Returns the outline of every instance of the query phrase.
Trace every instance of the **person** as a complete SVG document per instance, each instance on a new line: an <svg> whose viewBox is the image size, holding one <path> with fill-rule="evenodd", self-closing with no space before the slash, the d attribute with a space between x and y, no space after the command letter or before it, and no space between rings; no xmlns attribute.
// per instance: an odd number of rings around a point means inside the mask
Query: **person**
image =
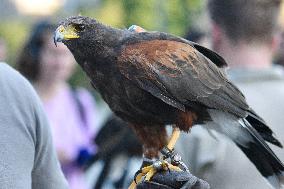
<svg viewBox="0 0 284 189"><path fill-rule="evenodd" d="M210 48L210 43L209 38L207 33L198 28L195 28L193 27L188 29L185 36L183 37L188 40L199 44L207 48Z"/></svg>
<svg viewBox="0 0 284 189"><path fill-rule="evenodd" d="M94 163L98 161L103 165L101 170L97 170L97 174L98 173L96 182L93 188L97 189L104 188L127 188L131 182L135 173L135 170L139 169L142 161L142 146L135 135L131 128L122 120L113 114L110 114L103 125L102 125L95 138L95 142L98 147L98 151L90 160L86 165L86 169L93 168Z"/></svg>
<svg viewBox="0 0 284 189"><path fill-rule="evenodd" d="M275 60L274 63L278 65L284 66L284 25L283 27L281 37L281 39L279 47L277 52L275 56Z"/></svg>
<svg viewBox="0 0 284 189"><path fill-rule="evenodd" d="M281 5L280 12L279 21L281 28L280 26L281 30L281 37L279 47L276 53L274 63L278 65L284 66L284 2L283 0Z"/></svg>
<svg viewBox="0 0 284 189"><path fill-rule="evenodd" d="M64 173L69 183L71 189L84 189L90 187L86 180L82 167L89 157L96 152L96 148L91 139L95 136L98 125L98 115L96 111L96 105L91 95L86 89L80 88L72 88L67 82L74 70L75 66L75 60L65 45L60 44L56 47L53 42L53 33L56 26L48 21L41 21L34 26L30 37L24 46L16 64L20 72L31 81L43 102L44 108L51 126L52 134L54 138L57 153Z"/></svg>
<svg viewBox="0 0 284 189"><path fill-rule="evenodd" d="M16 71L5 63L0 63L0 83L1 87L0 104L0 158L0 188L19 189L67 189L68 185L60 168L60 167L53 144L49 126L47 119L42 108L42 105L36 93L27 80Z"/></svg>
<svg viewBox="0 0 284 189"><path fill-rule="evenodd" d="M208 7L209 13L211 20L211 33L213 50L217 51L226 61L229 65L228 75L244 94L248 103L266 122L272 129L283 144L284 138L284 128L282 124L284 120L283 114L284 110L284 74L282 68L272 65L273 54L277 47L278 35L277 16L279 8L280 0L252 0L248 1L244 0L208 0ZM209 136L217 134L196 128L192 130L192 138L187 140L183 138L180 142L191 144L190 148L185 149L181 148L182 157L187 157L187 162L192 169L192 172L209 183L212 189L216 188L221 189L249 189L253 188L262 189L269 189L270 187L250 161L245 156L236 146L220 136L217 140ZM278 148L271 145L277 156L283 161L284 157L283 149Z"/></svg>

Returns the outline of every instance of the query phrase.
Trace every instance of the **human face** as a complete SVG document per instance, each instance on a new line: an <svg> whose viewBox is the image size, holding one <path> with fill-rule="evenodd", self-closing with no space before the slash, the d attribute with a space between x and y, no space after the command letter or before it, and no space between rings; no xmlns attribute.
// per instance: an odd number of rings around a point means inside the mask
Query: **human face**
<svg viewBox="0 0 284 189"><path fill-rule="evenodd" d="M46 36L48 37L44 40L45 42L40 52L40 59L39 57L40 65L40 70L39 79L40 81L49 82L65 82L69 79L72 74L74 70L75 65L75 61L73 56L66 46L62 44L58 44L57 48L55 46L52 39L52 34Z"/></svg>

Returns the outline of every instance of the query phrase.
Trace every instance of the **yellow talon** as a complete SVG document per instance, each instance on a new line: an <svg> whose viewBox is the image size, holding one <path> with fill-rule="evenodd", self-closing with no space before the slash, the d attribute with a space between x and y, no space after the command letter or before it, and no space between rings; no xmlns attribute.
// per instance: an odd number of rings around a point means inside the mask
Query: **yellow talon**
<svg viewBox="0 0 284 189"><path fill-rule="evenodd" d="M132 181L132 182L128 189L135 189L137 184L141 182L143 177L144 177L144 181L150 181L153 176L160 170L164 170L183 171L178 167L173 165L164 160L160 161L158 161L153 163L153 164L142 168L140 173L135 177L134 181Z"/></svg>
<svg viewBox="0 0 284 189"><path fill-rule="evenodd" d="M174 166L174 165L168 163L168 165L167 165L170 170L178 171L182 171L178 166Z"/></svg>
<svg viewBox="0 0 284 189"><path fill-rule="evenodd" d="M150 171L153 167L153 165L148 166L144 167L143 167L141 171L141 172L145 174Z"/></svg>
<svg viewBox="0 0 284 189"><path fill-rule="evenodd" d="M138 183L142 181L143 178L143 176L145 181L149 181L156 173L157 171L162 170L166 170L183 171L177 166L175 166L171 164L164 160L159 161L155 162L152 165L148 166L142 168L140 173L137 175L135 179L131 184L128 189L135 189L137 184ZM171 136L168 144L167 147L170 151L172 151L175 145L178 138L179 138L180 130L176 127L175 127Z"/></svg>
<svg viewBox="0 0 284 189"><path fill-rule="evenodd" d="M150 179L154 176L157 171L155 168L151 168L153 169L150 169L148 173L146 173L145 177L145 181L150 181Z"/></svg>
<svg viewBox="0 0 284 189"><path fill-rule="evenodd" d="M136 184L138 179L138 183L139 182L143 179L141 178L145 175L143 173L139 173L136 177L134 181Z"/></svg>
<svg viewBox="0 0 284 189"><path fill-rule="evenodd" d="M137 183L141 182L143 177L145 174L145 173L140 172L135 178L132 182L131 185L127 188L130 189L135 189L137 184Z"/></svg>
<svg viewBox="0 0 284 189"><path fill-rule="evenodd" d="M135 189L136 188L136 184L135 181L132 181L131 185L127 188L130 189Z"/></svg>

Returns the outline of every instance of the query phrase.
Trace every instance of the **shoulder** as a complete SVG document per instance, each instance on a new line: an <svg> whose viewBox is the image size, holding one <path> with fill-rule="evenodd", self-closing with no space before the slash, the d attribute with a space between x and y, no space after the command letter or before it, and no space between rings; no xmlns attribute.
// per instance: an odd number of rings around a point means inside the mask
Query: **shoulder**
<svg viewBox="0 0 284 189"><path fill-rule="evenodd" d="M9 119L15 122L20 120L22 128L28 128L29 131L33 131L30 136L32 136L35 141L35 131L36 119L35 119L37 115L42 113L41 108L41 103L35 91L29 81L23 77L20 73L7 64L3 63L0 63L0 89L1 93L0 100L2 106L1 109L2 111L11 112L13 118Z"/></svg>
<svg viewBox="0 0 284 189"><path fill-rule="evenodd" d="M3 62L0 62L0 76L1 80L9 80L11 79L8 77L12 77L18 80L22 80L20 79L21 77L20 73L17 72L17 71L7 64Z"/></svg>
<svg viewBox="0 0 284 189"><path fill-rule="evenodd" d="M41 108L42 103L37 94L35 90L29 81L16 70L7 64L3 63L0 63L0 79L1 93L3 98L13 106L19 110L23 110L25 112L30 112L29 115L31 117L37 114Z"/></svg>
<svg viewBox="0 0 284 189"><path fill-rule="evenodd" d="M27 79L23 77L20 73L7 64L5 63L0 63L0 78L1 88L2 92L6 90L8 93L8 91L17 93L18 92L22 94L22 95L19 95L19 97L23 95L27 92L28 93L36 94L35 93L33 88Z"/></svg>

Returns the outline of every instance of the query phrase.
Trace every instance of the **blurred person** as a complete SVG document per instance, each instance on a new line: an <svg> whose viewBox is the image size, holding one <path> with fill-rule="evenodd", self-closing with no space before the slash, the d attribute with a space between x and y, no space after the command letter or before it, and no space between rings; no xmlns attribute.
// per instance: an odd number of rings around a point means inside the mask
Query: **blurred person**
<svg viewBox="0 0 284 189"><path fill-rule="evenodd" d="M83 189L88 188L83 172L82 166L95 151L95 147L92 143L92 139L96 132L97 126L97 115L95 103L90 93L86 90L82 88L74 89L67 82L74 70L75 66L75 61L73 56L63 44L59 44L56 48L53 42L53 33L55 26L46 20L38 23L33 27L31 36L24 46L17 62L18 70L32 82L42 101L50 124L58 156L64 173L69 183L71 189Z"/></svg>
<svg viewBox="0 0 284 189"><path fill-rule="evenodd" d="M7 49L5 40L4 39L0 37L0 63L2 61L3 63L6 59L7 53Z"/></svg>
<svg viewBox="0 0 284 189"><path fill-rule="evenodd" d="M283 31L282 31L280 44L277 53L276 51L275 61L274 63L278 65L284 66L284 28L283 26Z"/></svg>
<svg viewBox="0 0 284 189"><path fill-rule="evenodd" d="M284 128L282 124L284 120L283 114L284 110L284 77L283 70L279 67L272 65L272 61L273 55L277 47L278 36L277 25L277 16L279 8L280 0L217 0L208 0L208 6L212 27L211 31L212 37L212 45L213 49L223 56L231 69L228 70L228 74L231 79L240 89L244 94L248 103L267 123L278 136L282 143L284 140ZM198 128L192 130L192 138L182 140L190 140L191 146L186 148L179 146L184 158L187 154L187 160L193 173L207 181L210 185L212 189L240 189L249 189L253 188L262 189L269 189L270 187L257 170L237 147L233 144L218 136L218 141L209 136L217 133L209 133ZM270 146L276 154L283 162L284 158L284 150Z"/></svg>
<svg viewBox="0 0 284 189"><path fill-rule="evenodd" d="M6 64L0 62L0 84L1 88L0 103L0 157L0 188L5 189L67 189L68 185L61 170L52 141L49 125L45 115L40 101L34 90L27 80L16 71Z"/></svg>
<svg viewBox="0 0 284 189"><path fill-rule="evenodd" d="M199 29L195 28L191 28L186 32L186 36L185 34L184 38L190 41L192 41L201 45L205 47L210 48L210 42L208 38L208 35L203 31Z"/></svg>
<svg viewBox="0 0 284 189"><path fill-rule="evenodd" d="M280 10L279 22L280 24L282 33L281 34L280 44L278 49L276 53L275 59L275 63L279 65L284 66L284 1L282 1L282 4Z"/></svg>
<svg viewBox="0 0 284 189"><path fill-rule="evenodd" d="M115 188L127 188L132 180L136 170L141 166L142 158L142 146L133 132L132 129L127 126L127 123L122 120L115 115L111 114L106 120L99 131L95 138L95 142L98 147L98 152L90 160L88 164L93 165L97 161L99 161L103 164L102 169L97 171L99 173L95 184L94 189L106 188L110 189Z"/></svg>

